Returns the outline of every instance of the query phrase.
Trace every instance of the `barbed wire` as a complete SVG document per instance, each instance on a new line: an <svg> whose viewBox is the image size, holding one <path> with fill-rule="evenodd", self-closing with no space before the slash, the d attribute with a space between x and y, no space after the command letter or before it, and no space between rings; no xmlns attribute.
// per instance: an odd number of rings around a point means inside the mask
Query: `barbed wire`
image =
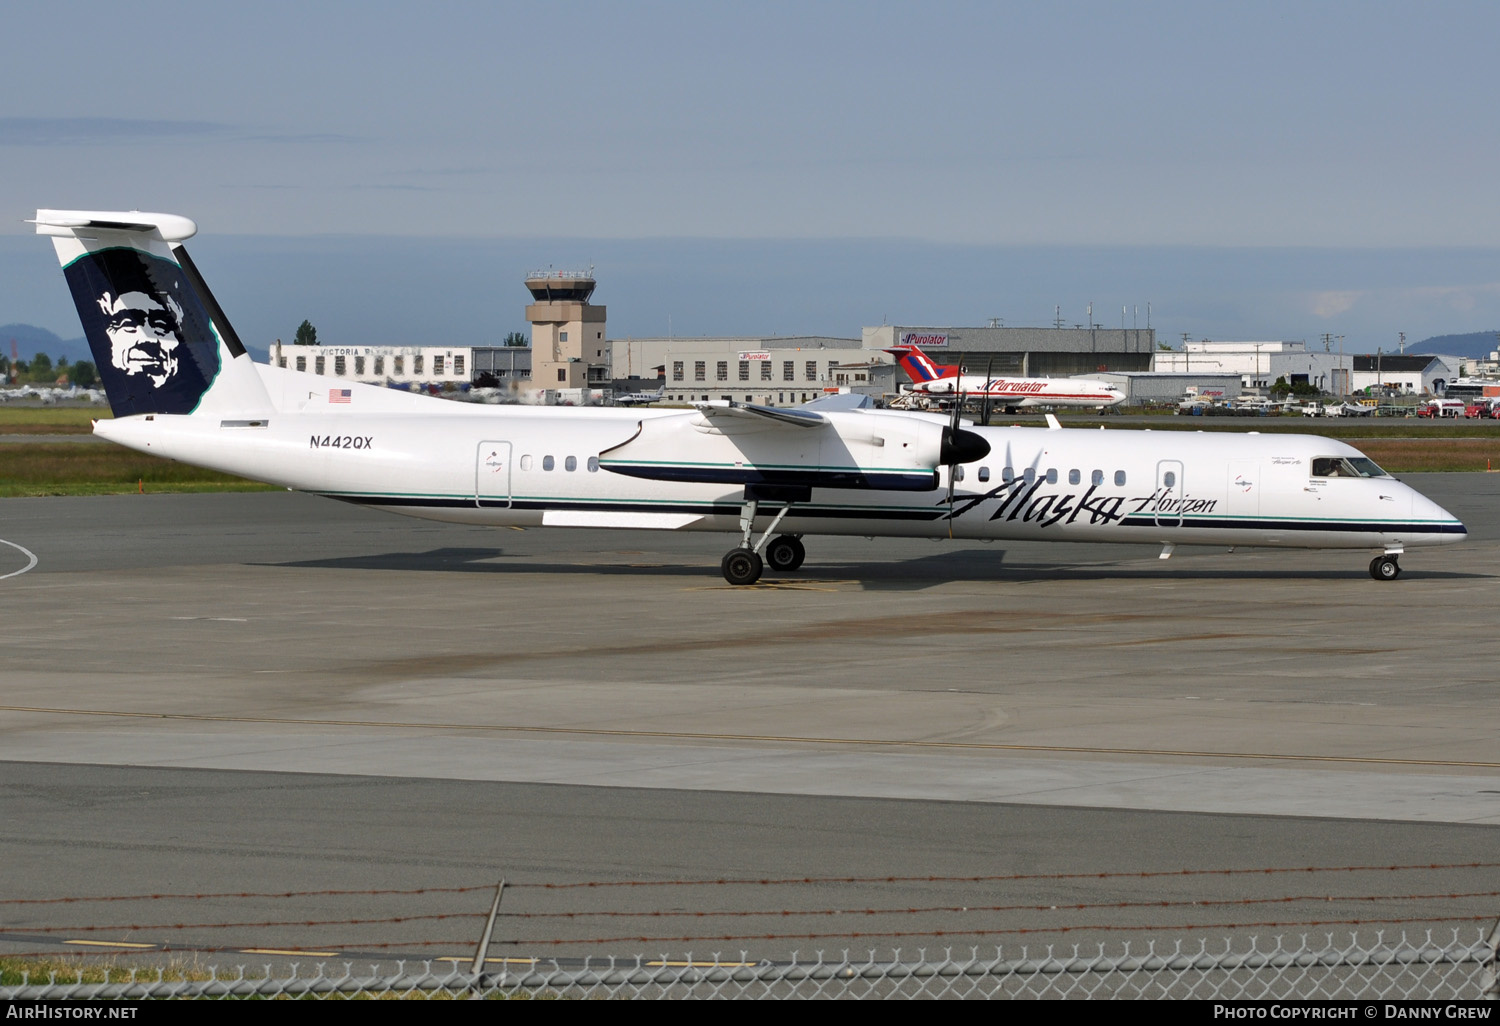
<svg viewBox="0 0 1500 1026"><path fill-rule="evenodd" d="M673 918L724 919L762 917L810 917L994 913L1099 911L1290 904L1301 902L1369 902L1446 901L1479 898L1500 898L1500 890L1484 891L1389 895L1344 895L1310 894L1269 897L991 905L956 905L823 909L691 910L600 910L577 912L517 912L501 909L500 921L608 918ZM486 918L486 912L477 911L363 918L166 923L130 923L23 927L27 933L57 934L62 933L175 931L193 929L209 930L267 928L387 925Z"/></svg>
<svg viewBox="0 0 1500 1026"><path fill-rule="evenodd" d="M507 882L507 891L667 887L824 885L835 884L922 883L980 883L1112 879L1154 879L1180 877L1375 872L1438 871L1500 868L1500 863L1489 862L1372 865L1183 869L1144 871L1093 871L1062 873L1020 873L965 876L905 875L818 877L767 877L555 882ZM417 896L435 894L458 894L493 891L494 882L456 887L430 887L407 889L332 889L266 892L246 891L159 893L124 895L68 896L48 898L0 898L0 906L167 900L252 899L287 899L313 897L364 896Z"/></svg>

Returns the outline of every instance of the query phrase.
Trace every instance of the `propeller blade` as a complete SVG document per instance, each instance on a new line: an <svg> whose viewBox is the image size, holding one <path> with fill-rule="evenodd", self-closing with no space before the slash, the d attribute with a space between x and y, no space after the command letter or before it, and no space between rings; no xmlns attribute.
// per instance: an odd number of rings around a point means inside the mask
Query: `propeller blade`
<svg viewBox="0 0 1500 1026"><path fill-rule="evenodd" d="M982 401L981 414L981 426L989 427L990 422L990 401L993 381L992 370L994 358L992 354L987 361L985 379L984 393Z"/></svg>

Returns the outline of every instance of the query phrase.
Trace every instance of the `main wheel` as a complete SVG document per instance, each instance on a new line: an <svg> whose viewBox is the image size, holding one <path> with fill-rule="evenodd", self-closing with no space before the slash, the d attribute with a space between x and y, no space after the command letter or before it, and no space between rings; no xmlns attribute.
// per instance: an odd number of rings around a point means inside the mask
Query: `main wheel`
<svg viewBox="0 0 1500 1026"><path fill-rule="evenodd" d="M765 549L765 562L771 569L781 572L796 571L804 562L806 553L805 548L799 538L789 535L782 535L774 539Z"/></svg>
<svg viewBox="0 0 1500 1026"><path fill-rule="evenodd" d="M761 557L752 550L745 548L736 548L725 555L721 562L721 571L726 581L732 585L752 585L762 576L763 564Z"/></svg>
<svg viewBox="0 0 1500 1026"><path fill-rule="evenodd" d="M1391 556L1377 556L1371 562L1369 568L1370 575L1376 580L1383 581L1395 580L1400 575L1400 568L1397 559Z"/></svg>

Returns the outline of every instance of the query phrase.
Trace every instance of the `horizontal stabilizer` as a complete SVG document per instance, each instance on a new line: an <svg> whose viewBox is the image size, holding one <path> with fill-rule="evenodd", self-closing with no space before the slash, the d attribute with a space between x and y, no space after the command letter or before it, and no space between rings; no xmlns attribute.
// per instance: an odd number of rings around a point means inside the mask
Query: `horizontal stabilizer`
<svg viewBox="0 0 1500 1026"><path fill-rule="evenodd" d="M166 242L181 242L194 236L197 231L196 223L190 219L179 215L134 211L120 212L61 210L41 209L30 223L37 224L37 234L64 237L74 237L89 231L152 234Z"/></svg>

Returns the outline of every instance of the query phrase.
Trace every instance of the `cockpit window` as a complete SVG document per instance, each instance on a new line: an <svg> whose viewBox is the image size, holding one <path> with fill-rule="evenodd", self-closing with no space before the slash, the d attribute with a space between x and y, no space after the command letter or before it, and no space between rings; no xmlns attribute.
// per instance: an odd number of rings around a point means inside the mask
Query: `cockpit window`
<svg viewBox="0 0 1500 1026"><path fill-rule="evenodd" d="M1357 477L1372 478L1389 476L1371 460L1366 457L1321 457L1312 459L1312 477Z"/></svg>
<svg viewBox="0 0 1500 1026"><path fill-rule="evenodd" d="M1373 461L1366 457L1350 457L1347 461L1361 477L1389 477L1390 475L1381 468Z"/></svg>

